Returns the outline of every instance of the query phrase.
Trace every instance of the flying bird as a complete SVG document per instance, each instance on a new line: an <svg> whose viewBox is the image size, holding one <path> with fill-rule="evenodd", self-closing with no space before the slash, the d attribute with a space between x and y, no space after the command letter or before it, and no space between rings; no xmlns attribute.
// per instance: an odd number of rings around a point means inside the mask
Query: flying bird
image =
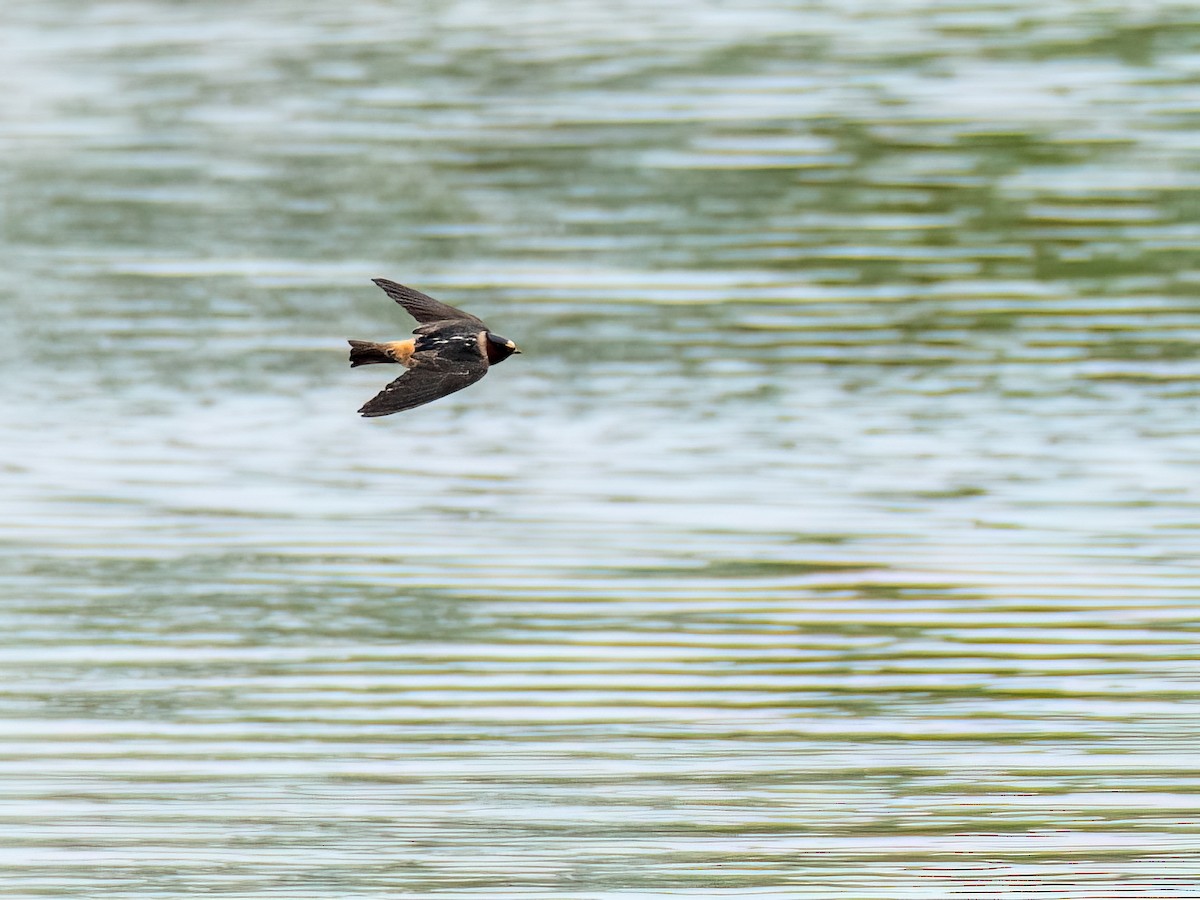
<svg viewBox="0 0 1200 900"><path fill-rule="evenodd" d="M351 367L380 363L399 363L408 369L358 410L365 417L378 417L414 408L441 398L466 387L483 378L490 366L521 352L513 341L490 332L481 319L436 300L416 290L382 278L372 280L420 324L414 330L415 338L382 343L349 340Z"/></svg>

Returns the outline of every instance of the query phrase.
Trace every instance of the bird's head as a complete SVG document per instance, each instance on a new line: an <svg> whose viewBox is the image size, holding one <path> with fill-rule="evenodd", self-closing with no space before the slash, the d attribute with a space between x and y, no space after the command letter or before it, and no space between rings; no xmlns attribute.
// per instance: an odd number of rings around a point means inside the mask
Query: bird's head
<svg viewBox="0 0 1200 900"><path fill-rule="evenodd" d="M486 336L486 351L489 365L496 364L512 355L522 353L513 341L487 331Z"/></svg>

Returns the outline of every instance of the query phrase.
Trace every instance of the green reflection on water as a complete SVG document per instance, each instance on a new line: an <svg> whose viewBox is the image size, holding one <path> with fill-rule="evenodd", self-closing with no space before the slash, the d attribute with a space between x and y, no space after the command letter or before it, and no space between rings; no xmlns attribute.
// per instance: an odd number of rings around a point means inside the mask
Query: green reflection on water
<svg viewBox="0 0 1200 900"><path fill-rule="evenodd" d="M1200 25L1187 9L1099 10L1066 4L888 5L865 15L831 5L662 5L621 13L597 6L88 4L64 2L0 12L15 36L0 84L1 292L8 307L0 621L6 748L0 751L0 859L11 896L158 896L200 892L326 897L485 893L537 897L644 895L925 896L932 890L1082 897L1143 882L1160 896L1188 896L1194 867L1196 392L1194 57ZM352 414L378 375L346 368L344 338L400 337L411 325L368 281L385 274L481 313L528 351L473 389L415 415L364 424Z"/></svg>

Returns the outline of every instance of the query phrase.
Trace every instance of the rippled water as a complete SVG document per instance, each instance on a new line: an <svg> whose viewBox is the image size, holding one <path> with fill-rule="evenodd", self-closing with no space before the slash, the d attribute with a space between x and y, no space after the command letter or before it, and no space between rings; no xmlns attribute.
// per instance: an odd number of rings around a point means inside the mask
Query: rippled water
<svg viewBox="0 0 1200 900"><path fill-rule="evenodd" d="M148 2L6 4L0 16L0 171L4 324L0 549L0 859L5 897L608 898L1200 897L1200 572L1196 563L1200 390L1196 122L1200 112L1200 15L1186 6L1089 2L645 4ZM346 366L344 338L400 338L409 323L368 280L377 275L411 283L477 312L526 350L472 389L412 413L368 422L353 414L387 376Z"/></svg>

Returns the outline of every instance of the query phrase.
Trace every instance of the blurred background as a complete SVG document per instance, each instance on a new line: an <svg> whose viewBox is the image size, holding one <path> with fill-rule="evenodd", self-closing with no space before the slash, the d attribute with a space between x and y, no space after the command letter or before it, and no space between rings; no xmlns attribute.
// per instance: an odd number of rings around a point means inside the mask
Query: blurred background
<svg viewBox="0 0 1200 900"><path fill-rule="evenodd" d="M0 490L0 863L7 898L236 896L305 898L1022 897L1196 897L1200 854L1198 534L1200 13L1193 4L1033 0L987 2L415 2L14 0L0 11L0 338ZM477 386L424 409L368 422L354 413L395 371L347 368L345 338L400 339L412 324L368 279L379 275L413 285L478 314L525 349Z"/></svg>

